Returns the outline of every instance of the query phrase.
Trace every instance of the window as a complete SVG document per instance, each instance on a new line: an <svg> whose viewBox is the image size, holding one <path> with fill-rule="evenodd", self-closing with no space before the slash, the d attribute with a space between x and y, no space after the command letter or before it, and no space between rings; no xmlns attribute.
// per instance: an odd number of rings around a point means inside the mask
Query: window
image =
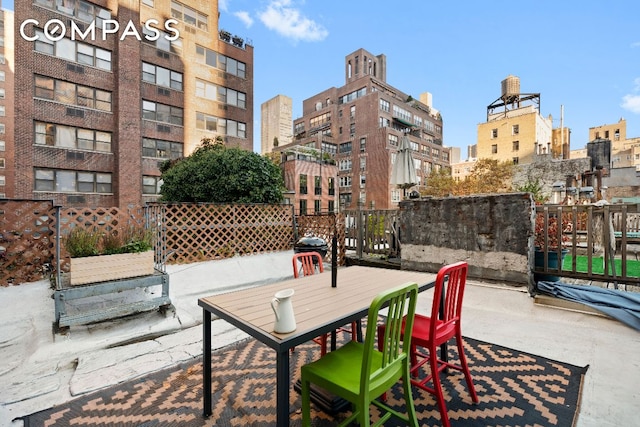
<svg viewBox="0 0 640 427"><path fill-rule="evenodd" d="M34 49L38 52L55 56L62 59L85 65L96 67L104 70L111 71L111 52L85 43L64 38L57 41L52 41L45 37L43 30L35 29L35 35L39 37L34 42Z"/></svg>
<svg viewBox="0 0 640 427"><path fill-rule="evenodd" d="M207 16L192 8L174 0L171 0L171 13L172 17L183 22L188 25L196 27L204 31L208 31L208 18Z"/></svg>
<svg viewBox="0 0 640 427"><path fill-rule="evenodd" d="M144 100L142 108L143 119L156 121L183 126L183 109L181 108L153 102Z"/></svg>
<svg viewBox="0 0 640 427"><path fill-rule="evenodd" d="M244 79L246 75L246 64L242 62L218 53L205 47L196 44L196 62L208 65Z"/></svg>
<svg viewBox="0 0 640 427"><path fill-rule="evenodd" d="M382 117L379 117L379 127L383 128L384 127L389 127L390 125L390 121L388 118L384 117L380 116Z"/></svg>
<svg viewBox="0 0 640 427"><path fill-rule="evenodd" d="M35 191L61 192L76 193L112 193L112 177L110 173L45 169L35 169Z"/></svg>
<svg viewBox="0 0 640 427"><path fill-rule="evenodd" d="M340 187L350 187L352 182L352 177L350 176L343 176L339 178L340 182L339 183Z"/></svg>
<svg viewBox="0 0 640 427"><path fill-rule="evenodd" d="M143 194L148 195L159 195L162 184L162 180L161 177L155 176L143 176Z"/></svg>
<svg viewBox="0 0 640 427"><path fill-rule="evenodd" d="M4 158L0 158L0 169L4 169L5 167L5 160Z"/></svg>
<svg viewBox="0 0 640 427"><path fill-rule="evenodd" d="M111 152L112 140L112 133L101 131L54 124L43 122L35 122L35 144L66 148L88 150L106 152Z"/></svg>
<svg viewBox="0 0 640 427"><path fill-rule="evenodd" d="M398 146L398 136L393 134L389 134L388 137L389 144L392 146Z"/></svg>
<svg viewBox="0 0 640 427"><path fill-rule="evenodd" d="M356 131L356 127L355 123L351 123L350 126L350 135L353 136L354 136L354 135Z"/></svg>
<svg viewBox="0 0 640 427"><path fill-rule="evenodd" d="M395 189L394 188L391 192L391 202L394 203L398 203L401 201L400 192L399 190Z"/></svg>
<svg viewBox="0 0 640 427"><path fill-rule="evenodd" d="M299 214L302 215L306 215L307 213L307 201L303 199L299 201Z"/></svg>
<svg viewBox="0 0 640 427"><path fill-rule="evenodd" d="M519 151L519 141L513 141L512 144L512 151Z"/></svg>
<svg viewBox="0 0 640 427"><path fill-rule="evenodd" d="M317 214L321 213L321 200L314 200L314 213Z"/></svg>
<svg viewBox="0 0 640 427"><path fill-rule="evenodd" d="M353 104L350 108L350 119L353 120L355 119L356 106L354 105Z"/></svg>
<svg viewBox="0 0 640 427"><path fill-rule="evenodd" d="M154 0L142 0L142 3L148 6L153 7L154 7Z"/></svg>
<svg viewBox="0 0 640 427"><path fill-rule="evenodd" d="M366 170L366 157L362 157L358 160L360 160L360 170L362 171Z"/></svg>
<svg viewBox="0 0 640 427"><path fill-rule="evenodd" d="M335 210L335 202L333 200L329 200L328 203L328 211L330 212L334 212Z"/></svg>
<svg viewBox="0 0 640 427"><path fill-rule="evenodd" d="M4 152L6 149L6 144L4 140L0 140L0 152Z"/></svg>
<svg viewBox="0 0 640 427"><path fill-rule="evenodd" d="M499 129L496 128L492 129L491 134L491 138L497 138L498 136L498 130Z"/></svg>
<svg viewBox="0 0 640 427"><path fill-rule="evenodd" d="M0 81L5 81L5 71L0 71Z"/></svg>
<svg viewBox="0 0 640 427"><path fill-rule="evenodd" d="M519 162L519 158L517 157L513 157L512 160L514 165L517 165Z"/></svg>
<svg viewBox="0 0 640 427"><path fill-rule="evenodd" d="M364 188L366 183L366 175L360 175L360 188Z"/></svg>
<svg viewBox="0 0 640 427"><path fill-rule="evenodd" d="M321 178L320 176L315 176L314 179L314 194L317 195L322 195L322 191Z"/></svg>
<svg viewBox="0 0 640 427"><path fill-rule="evenodd" d="M352 160L350 159L341 159L340 161L339 159L338 165L339 171L350 171L352 168Z"/></svg>
<svg viewBox="0 0 640 427"><path fill-rule="evenodd" d="M112 93L106 91L59 80L55 80L49 77L35 75L35 96L37 97L77 106L107 111L111 111L112 99Z"/></svg>
<svg viewBox="0 0 640 427"><path fill-rule="evenodd" d="M388 113L390 110L390 105L389 101L382 99L380 99L379 102L380 106L380 110Z"/></svg>
<svg viewBox="0 0 640 427"><path fill-rule="evenodd" d="M34 0L34 3L65 14L71 16L76 17L85 22L91 23L91 22L95 21L98 28L102 28L105 19L111 19L111 14L108 10L104 9L84 0Z"/></svg>
<svg viewBox="0 0 640 427"><path fill-rule="evenodd" d="M512 126L512 135L518 135L519 133L519 125L517 124Z"/></svg>
<svg viewBox="0 0 640 427"><path fill-rule="evenodd" d="M143 34L142 41L151 45L160 50L176 54L181 54L183 49L182 39L178 38L174 40L169 40L167 37L173 38L173 36L157 28L153 28L160 33L160 37L158 37L150 30L145 27L144 26L142 30ZM147 35L150 39L146 38Z"/></svg>
<svg viewBox="0 0 640 427"><path fill-rule="evenodd" d="M182 90L183 86L183 77L182 73L174 71L155 65L143 62L142 65L142 80L160 86L166 87L177 90Z"/></svg>
<svg viewBox="0 0 640 427"><path fill-rule="evenodd" d="M166 159L177 159L183 157L183 143L160 140L149 138L143 138L142 143L142 157L148 157Z"/></svg>
<svg viewBox="0 0 640 427"><path fill-rule="evenodd" d="M491 147L491 153L493 154L497 154L498 150L498 148L497 144L493 144Z"/></svg>
<svg viewBox="0 0 640 427"><path fill-rule="evenodd" d="M329 177L328 180L328 194L333 196L334 194L335 196L335 178L333 177Z"/></svg>
<svg viewBox="0 0 640 427"><path fill-rule="evenodd" d="M352 149L352 144L351 142L347 142L339 145L339 153L342 154L351 153Z"/></svg>
<svg viewBox="0 0 640 427"><path fill-rule="evenodd" d="M300 174L299 179L299 193L302 194L307 194L308 192L307 175L305 174Z"/></svg>

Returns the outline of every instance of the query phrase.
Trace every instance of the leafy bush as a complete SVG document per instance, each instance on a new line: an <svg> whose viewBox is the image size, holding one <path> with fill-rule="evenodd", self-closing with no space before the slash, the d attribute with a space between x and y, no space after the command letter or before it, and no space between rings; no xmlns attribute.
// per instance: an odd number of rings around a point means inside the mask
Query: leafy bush
<svg viewBox="0 0 640 427"><path fill-rule="evenodd" d="M78 227L73 228L69 234L64 238L63 243L70 256L76 258L89 256L144 252L153 249L153 235L152 231L141 226L132 226L125 229L116 229L109 233L105 233L95 230L88 230Z"/></svg>
<svg viewBox="0 0 640 427"><path fill-rule="evenodd" d="M98 255L101 235L95 232L78 227L74 227L64 240L64 245L71 257L84 257Z"/></svg>

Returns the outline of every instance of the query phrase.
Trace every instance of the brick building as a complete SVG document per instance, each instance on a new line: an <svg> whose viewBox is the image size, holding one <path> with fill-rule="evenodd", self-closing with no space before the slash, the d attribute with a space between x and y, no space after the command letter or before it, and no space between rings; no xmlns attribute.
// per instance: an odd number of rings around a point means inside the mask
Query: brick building
<svg viewBox="0 0 640 427"><path fill-rule="evenodd" d="M400 140L403 134L408 133L420 184L424 183L430 171L449 166L450 150L442 145L442 119L439 113L431 107L430 94L424 94L419 101L386 83L386 56L382 54L375 56L362 48L345 57L345 85L339 88L332 87L303 101L303 117L294 120L294 141L289 146L279 147L277 151L285 152L293 146L312 147L318 150L322 159L328 156L335 160L338 172L339 207L348 209L356 207L359 201L363 207L381 209L396 208L403 191L390 184L390 176ZM299 193L298 188L287 188ZM329 206L321 206L322 211L326 210Z"/></svg>
<svg viewBox="0 0 640 427"><path fill-rule="evenodd" d="M14 16L12 11L0 10L0 198L5 197L12 192L15 186L14 173L15 175L13 139L14 141L14 128L13 124L14 112L12 107L15 103L12 64L13 66L13 32L6 30L13 28Z"/></svg>
<svg viewBox="0 0 640 427"><path fill-rule="evenodd" d="M552 154L554 158L568 157L570 131L566 127L562 131L562 136L553 137L551 115L547 119L540 114L540 93L520 93L520 81L518 77L510 75L502 81L501 97L487 107L487 121L477 125L477 158L511 162L518 164L532 163L537 155L546 154Z"/></svg>
<svg viewBox="0 0 640 427"><path fill-rule="evenodd" d="M51 199L64 206L123 206L157 199L161 161L190 154L204 138L221 137L227 145L253 150L253 48L240 38L218 29L218 1L200 0L63 0L15 1L15 90L14 187L6 196L18 198Z"/></svg>

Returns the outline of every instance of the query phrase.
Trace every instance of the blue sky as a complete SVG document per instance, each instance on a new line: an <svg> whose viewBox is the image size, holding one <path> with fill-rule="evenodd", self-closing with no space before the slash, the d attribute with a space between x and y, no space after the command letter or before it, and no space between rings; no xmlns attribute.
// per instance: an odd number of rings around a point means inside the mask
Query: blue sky
<svg viewBox="0 0 640 427"><path fill-rule="evenodd" d="M502 80L511 74L520 78L521 93L541 93L541 113L545 116L552 115L554 127L560 127L560 105L564 105L564 126L571 128L572 149L583 148L588 141L588 128L617 122L622 116L627 119L627 137L640 137L640 33L637 28L640 5L637 0L593 1L588 2L540 0L535 2L497 1L488 2L466 1L435 2L427 0L413 0L376 2L359 0L328 1L312 0L219 0L220 27L251 41L254 48L254 151L260 151L260 104L281 93L293 98L293 118L302 116L302 101L328 88L344 85L344 56L362 47L375 55L385 54L387 58L387 83L417 98L424 91L432 92L434 107L443 115L444 145L461 147L462 158L466 158L466 147L476 141L478 124L486 120L486 107L500 96ZM13 9L13 1L2 1L3 7Z"/></svg>

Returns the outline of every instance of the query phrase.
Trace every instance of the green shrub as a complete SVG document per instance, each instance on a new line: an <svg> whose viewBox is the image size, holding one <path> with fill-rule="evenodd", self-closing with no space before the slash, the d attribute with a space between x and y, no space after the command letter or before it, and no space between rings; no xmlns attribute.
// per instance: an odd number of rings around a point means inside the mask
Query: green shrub
<svg viewBox="0 0 640 427"><path fill-rule="evenodd" d="M95 230L88 230L78 227L73 228L69 234L63 239L63 243L70 256L75 258L89 256L144 252L153 249L153 231L142 226L131 226L125 229L117 229L107 233L102 233Z"/></svg>
<svg viewBox="0 0 640 427"><path fill-rule="evenodd" d="M99 248L101 236L99 233L78 227L74 227L66 237L64 240L64 245L71 257L84 257L97 255L100 253Z"/></svg>

